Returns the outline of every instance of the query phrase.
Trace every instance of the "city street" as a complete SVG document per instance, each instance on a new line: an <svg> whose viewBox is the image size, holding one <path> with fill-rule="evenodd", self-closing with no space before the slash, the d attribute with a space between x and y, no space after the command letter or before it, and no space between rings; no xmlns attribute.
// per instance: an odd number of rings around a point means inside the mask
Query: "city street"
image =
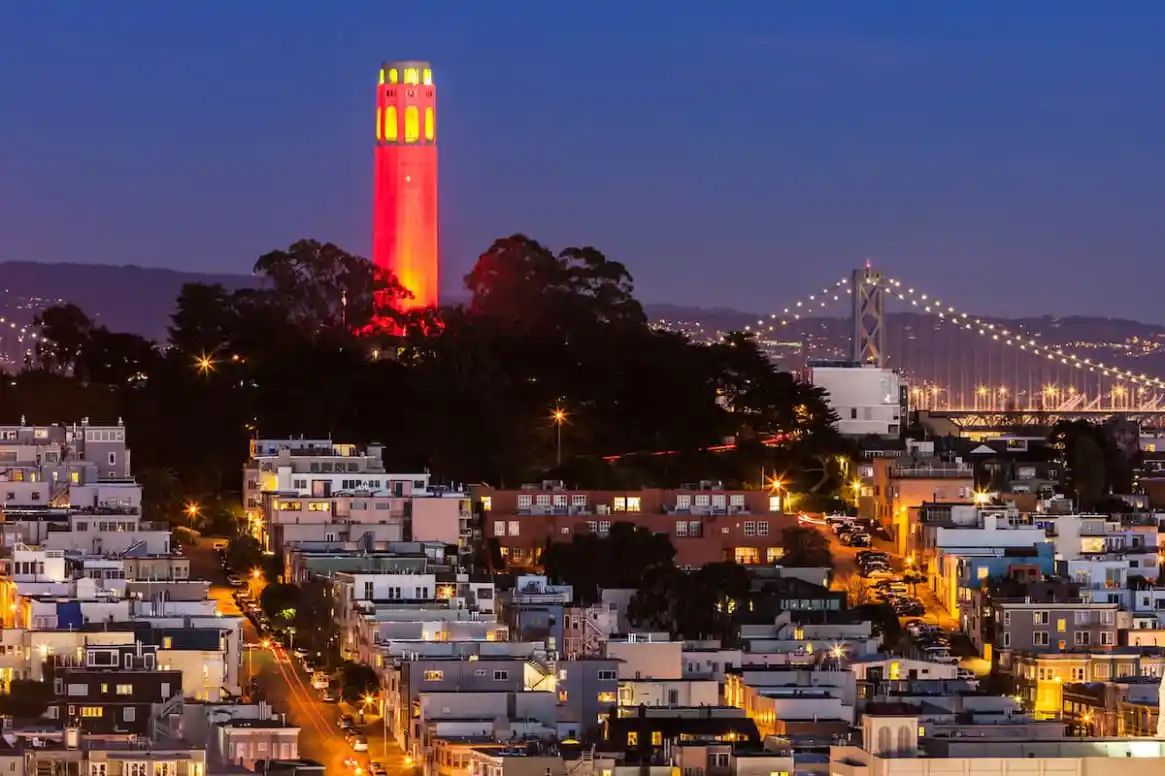
<svg viewBox="0 0 1165 776"><path fill-rule="evenodd" d="M290 722L300 727L299 752L301 757L318 761L326 765L328 773L354 772L353 760L366 772L371 761L381 762L392 774L408 772L403 753L392 739L386 741L380 717L369 718L366 725L357 729L368 738L369 752L354 753L338 725L339 716L344 712L340 704L323 702L310 683L311 677L289 651L276 641L263 636L249 619L243 618L244 641L258 646L244 650L242 670L242 685L247 688L253 677L257 684L259 696L269 702L277 713L285 713ZM234 588L228 586L210 540L201 540L197 547L188 548L193 575L212 581L210 593L223 615L242 615L233 597ZM358 724L360 715L352 713Z"/></svg>
<svg viewBox="0 0 1165 776"><path fill-rule="evenodd" d="M844 545L828 525L814 526L827 537L834 562L833 588L837 590L848 590L852 580L859 580L861 585L868 591L869 600L873 601L872 587L876 580L860 577L856 560L858 552L863 548L856 548ZM920 619L929 624L935 625L946 631L958 631L958 620L943 608L933 591L925 582L910 586L912 591L925 607L926 613L920 617L906 617L901 620ZM874 538L873 545L870 549L887 553L893 568L899 574L907 569L906 559L895 553L892 544Z"/></svg>

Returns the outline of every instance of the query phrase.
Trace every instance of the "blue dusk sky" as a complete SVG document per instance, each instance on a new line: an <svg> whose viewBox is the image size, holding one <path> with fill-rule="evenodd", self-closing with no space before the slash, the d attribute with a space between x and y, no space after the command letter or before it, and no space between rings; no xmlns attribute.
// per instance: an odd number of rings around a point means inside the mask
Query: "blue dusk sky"
<svg viewBox="0 0 1165 776"><path fill-rule="evenodd" d="M589 243L629 265L643 299L763 312L839 278L866 258L903 280L986 314L1095 313L1165 323L1165 3L1157 2L626 2L61 2L0 4L0 260L135 264L214 272L247 272L258 254L310 235L367 255L370 244L374 86L381 60L415 58L432 61L438 96L444 290L454 294L478 254L496 237L522 231L555 248Z"/></svg>

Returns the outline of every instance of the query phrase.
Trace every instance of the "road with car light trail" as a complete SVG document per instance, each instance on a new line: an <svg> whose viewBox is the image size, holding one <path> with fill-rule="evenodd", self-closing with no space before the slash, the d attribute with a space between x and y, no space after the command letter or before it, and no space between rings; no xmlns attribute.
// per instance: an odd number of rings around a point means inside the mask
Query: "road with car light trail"
<svg viewBox="0 0 1165 776"><path fill-rule="evenodd" d="M252 646L245 649L242 657L241 684L246 687L253 677L258 688L258 696L270 703L277 713L285 713L288 722L301 728L298 742L300 758L315 760L325 765L327 773L367 773L370 762L380 762L392 774L410 774L413 770L406 762L403 753L392 738L385 741L379 717L357 730L368 738L369 752L353 752L338 724L342 712L340 704L323 702L311 685L311 678L296 658L278 642L261 634L250 619L243 617L243 641ZM215 552L209 542L200 542L198 546L189 550L192 577L211 580L210 596L224 615L243 615L232 595L235 590L227 585Z"/></svg>

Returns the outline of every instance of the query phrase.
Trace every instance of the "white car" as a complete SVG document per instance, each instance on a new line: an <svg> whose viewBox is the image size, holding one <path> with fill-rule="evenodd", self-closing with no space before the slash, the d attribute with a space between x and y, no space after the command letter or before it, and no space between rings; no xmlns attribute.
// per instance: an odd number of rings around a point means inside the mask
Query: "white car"
<svg viewBox="0 0 1165 776"><path fill-rule="evenodd" d="M827 525L826 520L823 518L813 516L806 513L800 513L797 519L800 524L807 525Z"/></svg>
<svg viewBox="0 0 1165 776"><path fill-rule="evenodd" d="M353 751L358 752L367 752L369 747L367 737L360 735L354 737L351 744Z"/></svg>
<svg viewBox="0 0 1165 776"><path fill-rule="evenodd" d="M330 678L325 672L315 672L311 678L311 685L314 690L322 690L327 689L330 685Z"/></svg>

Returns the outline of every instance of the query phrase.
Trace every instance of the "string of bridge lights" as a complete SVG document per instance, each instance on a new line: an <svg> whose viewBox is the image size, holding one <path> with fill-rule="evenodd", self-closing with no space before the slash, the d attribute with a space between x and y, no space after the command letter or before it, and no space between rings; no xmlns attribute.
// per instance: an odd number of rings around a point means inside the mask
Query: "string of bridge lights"
<svg viewBox="0 0 1165 776"><path fill-rule="evenodd" d="M755 328L752 324L744 326L745 332L767 330L767 332L774 332L796 321L801 320L803 316L827 307L832 302L839 301L843 294L852 294L849 277L844 277L831 286L823 289L820 293L811 294L806 298L799 299L782 309L780 313L774 312L770 314L768 319L762 318L758 319Z"/></svg>
<svg viewBox="0 0 1165 776"><path fill-rule="evenodd" d="M886 292L895 295L900 300L909 301L911 305L969 331L975 331L982 336L988 336L995 342L1044 357L1050 361L1110 377L1144 387L1165 389L1165 380L1155 378L1088 358L1081 358L1060 348L1049 347L1030 337L1026 338L1019 332L1014 332L958 309L909 286L904 289L900 281L887 277L884 281L887 285Z"/></svg>
<svg viewBox="0 0 1165 776"><path fill-rule="evenodd" d="M1148 388L1165 389L1165 381L1089 358L1081 358L1058 347L1050 347L1023 333L1010 330L975 316L911 286L904 287L901 281L888 277L882 281L886 286L886 292L929 314L933 314L950 324L992 339L992 341L1069 366ZM745 325L745 331L774 332L826 307L832 302L839 301L843 294L852 295L851 278L845 277L817 293L797 300L778 312L770 313L768 319L760 318L755 325Z"/></svg>

